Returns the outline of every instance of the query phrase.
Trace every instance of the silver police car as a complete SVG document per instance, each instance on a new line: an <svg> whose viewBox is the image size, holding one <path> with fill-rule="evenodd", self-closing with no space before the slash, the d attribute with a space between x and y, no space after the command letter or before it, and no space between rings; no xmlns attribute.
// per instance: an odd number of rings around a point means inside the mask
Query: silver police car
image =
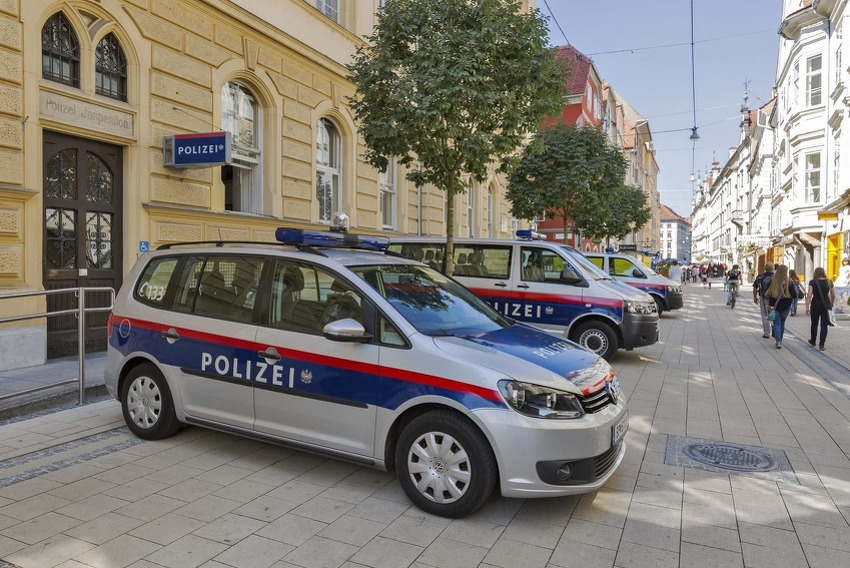
<svg viewBox="0 0 850 568"><path fill-rule="evenodd" d="M167 245L141 256L117 296L110 318L106 387L121 404L128 427L139 437L154 441L173 434L184 425L195 425L284 445L394 472L407 496L424 511L448 517L466 516L482 506L496 488L506 497L543 497L589 492L604 484L624 458L628 413L616 376L608 363L571 342L506 318L450 278L423 264L386 253L387 238L352 235L343 231L312 231L284 228L277 231L278 243L192 243Z"/></svg>

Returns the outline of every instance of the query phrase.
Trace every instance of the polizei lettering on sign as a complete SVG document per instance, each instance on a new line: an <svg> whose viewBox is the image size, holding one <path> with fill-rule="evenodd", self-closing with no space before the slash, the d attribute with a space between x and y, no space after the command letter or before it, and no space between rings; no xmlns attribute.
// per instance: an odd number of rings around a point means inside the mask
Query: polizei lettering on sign
<svg viewBox="0 0 850 568"><path fill-rule="evenodd" d="M231 133L226 131L221 132L190 134L176 134L163 137L163 166L177 168L198 168L225 165L231 163Z"/></svg>

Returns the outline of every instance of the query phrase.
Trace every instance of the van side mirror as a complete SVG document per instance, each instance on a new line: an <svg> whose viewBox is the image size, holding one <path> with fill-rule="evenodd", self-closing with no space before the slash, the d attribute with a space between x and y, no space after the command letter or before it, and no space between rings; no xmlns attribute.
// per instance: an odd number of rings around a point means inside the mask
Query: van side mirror
<svg viewBox="0 0 850 568"><path fill-rule="evenodd" d="M560 281L565 284L572 285L579 284L583 282L583 278L575 272L568 268L566 268L561 271L560 276Z"/></svg>
<svg viewBox="0 0 850 568"><path fill-rule="evenodd" d="M636 268L632 271L632 276L636 278L642 278L644 279L648 277L640 270L641 269Z"/></svg>

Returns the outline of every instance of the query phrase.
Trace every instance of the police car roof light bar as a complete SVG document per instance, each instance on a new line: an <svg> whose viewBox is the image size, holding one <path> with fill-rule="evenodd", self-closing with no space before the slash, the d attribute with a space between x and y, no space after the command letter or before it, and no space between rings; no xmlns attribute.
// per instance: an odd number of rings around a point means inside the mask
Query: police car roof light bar
<svg viewBox="0 0 850 568"><path fill-rule="evenodd" d="M518 229L515 234L517 239L524 240L540 240L544 237L539 233L530 229Z"/></svg>
<svg viewBox="0 0 850 568"><path fill-rule="evenodd" d="M339 232L307 230L295 228L281 227L276 230L275 235L276 240L284 244L321 247L360 249L378 251L386 251L391 241L387 237L360 235Z"/></svg>

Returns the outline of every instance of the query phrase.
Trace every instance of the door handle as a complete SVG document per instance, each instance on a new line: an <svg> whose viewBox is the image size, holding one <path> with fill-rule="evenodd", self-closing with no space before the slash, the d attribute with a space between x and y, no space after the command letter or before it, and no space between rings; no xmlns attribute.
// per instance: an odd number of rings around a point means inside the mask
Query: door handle
<svg viewBox="0 0 850 568"><path fill-rule="evenodd" d="M494 286L499 287L507 287L507 284L504 282L500 281L495 283L494 282Z"/></svg>
<svg viewBox="0 0 850 568"><path fill-rule="evenodd" d="M175 342L179 340L180 336L174 328L170 328L166 331L161 332L161 336L170 344L174 344Z"/></svg>
<svg viewBox="0 0 850 568"><path fill-rule="evenodd" d="M273 347L269 347L265 349L267 350L257 352L257 357L265 359L268 361L276 362L280 360L281 358L280 354Z"/></svg>
<svg viewBox="0 0 850 568"><path fill-rule="evenodd" d="M529 284L521 283L517 285L517 288L521 288L526 289L530 288Z"/></svg>

